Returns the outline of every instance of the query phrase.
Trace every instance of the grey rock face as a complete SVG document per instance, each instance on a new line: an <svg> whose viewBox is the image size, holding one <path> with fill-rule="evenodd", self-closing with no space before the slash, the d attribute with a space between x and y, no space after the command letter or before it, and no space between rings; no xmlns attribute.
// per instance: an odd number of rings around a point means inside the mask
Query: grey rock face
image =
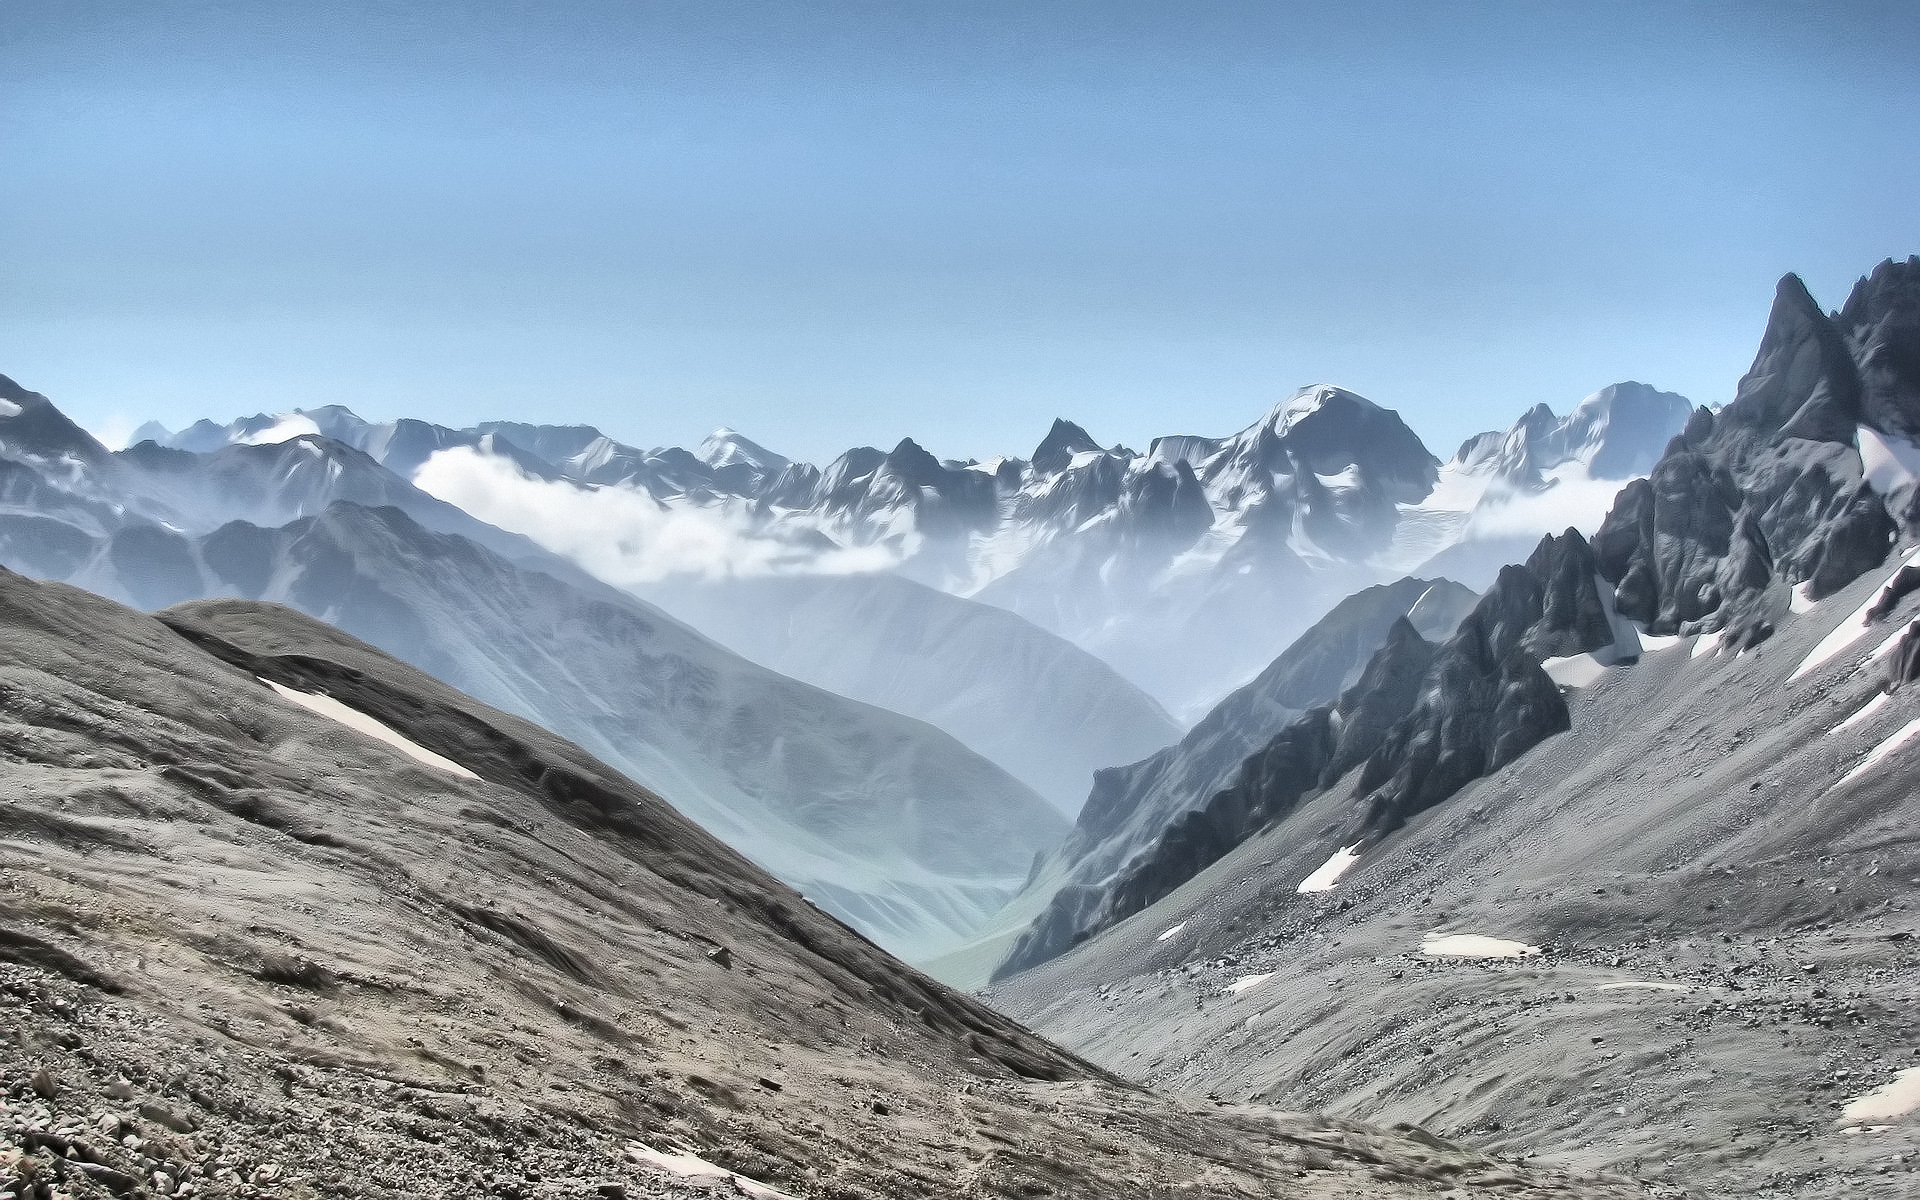
<svg viewBox="0 0 1920 1200"><path fill-rule="evenodd" d="M1511 761L1552 734L1571 727L1567 706L1530 647L1545 643L1561 644L1578 630L1553 625L1546 598L1553 593L1531 564L1508 568L1452 638L1437 651L1416 700L1365 763L1357 790L1365 796L1361 818L1351 823L1351 841L1391 831L1413 815L1443 801L1471 781ZM1535 554L1535 562L1580 557L1550 540ZM1593 592L1590 573L1584 579L1586 592ZM1564 622L1566 605L1554 616Z"/></svg>
<svg viewBox="0 0 1920 1200"><path fill-rule="evenodd" d="M1354 682L1397 621L1407 617L1430 640L1447 637L1478 597L1451 581L1403 580L1362 590L1341 603L1257 676L1214 708L1180 742L1136 763L1097 772L1071 842L1061 852L1074 857L1094 855L1100 843L1136 825L1154 833L1152 813L1160 812L1162 822L1223 786L1245 757L1301 713L1334 697ZM1098 855L1111 865L1138 848L1132 845Z"/></svg>
<svg viewBox="0 0 1920 1200"><path fill-rule="evenodd" d="M1285 816L1309 791L1326 786L1375 753L1390 730L1412 708L1433 661L1435 650L1404 617L1394 623L1384 644L1369 661L1359 680L1333 703L1308 710L1242 764L1229 786L1170 826L1147 855L1129 867L1111 887L1094 921L1077 929L1076 938L1107 927L1155 903L1273 821ZM1008 971L1019 969L1010 956Z"/></svg>
<svg viewBox="0 0 1920 1200"><path fill-rule="evenodd" d="M1287 809L1332 770L1334 779L1369 756L1391 725L1408 710L1433 650L1421 629L1437 640L1450 635L1474 595L1456 584L1409 579L1365 590L1344 602L1251 683L1227 699L1175 746L1129 767L1100 771L1073 833L1058 854L1070 864L1070 880L1008 954L998 973L1002 977L1047 959L1153 903Z"/></svg>
<svg viewBox="0 0 1920 1200"><path fill-rule="evenodd" d="M1920 259L1884 263L1857 285L1841 313L1825 315L1796 276L1782 279L1759 351L1733 402L1716 415L1698 411L1644 483L1629 484L1594 540L1603 576L1617 586L1618 611L1658 633L1724 629L1737 644L1753 644L1771 628L1761 593L1773 580L1806 585L1811 599L1827 595L1880 564L1902 528L1914 529L1911 482L1882 495L1865 478L1860 441L1868 433L1906 440L1920 424L1920 393L1914 386L1920 341Z"/></svg>
<svg viewBox="0 0 1920 1200"><path fill-rule="evenodd" d="M1920 678L1920 620L1909 624L1900 637L1893 650L1887 657L1884 669L1884 679L1889 690L1898 689Z"/></svg>
<svg viewBox="0 0 1920 1200"><path fill-rule="evenodd" d="M1525 566L1505 567L1495 585L1438 648L1427 643L1405 618L1397 620L1356 681L1331 704L1309 708L1242 761L1230 784L1176 818L1102 884L1097 899L1082 888L1044 912L1016 942L995 976L1001 979L1046 961L1156 902L1286 814L1312 792L1331 787L1356 766L1362 768L1339 842L1344 846L1376 839L1571 725L1566 704L1540 659L1610 650L1617 639L1600 597L1595 554L1576 530L1543 540ZM1066 848L1070 852L1088 828L1084 819Z"/></svg>
<svg viewBox="0 0 1920 1200"><path fill-rule="evenodd" d="M1907 565L1900 568L1883 587L1873 603L1866 611L1866 619L1871 622L1883 620L1909 595L1920 588L1920 566Z"/></svg>

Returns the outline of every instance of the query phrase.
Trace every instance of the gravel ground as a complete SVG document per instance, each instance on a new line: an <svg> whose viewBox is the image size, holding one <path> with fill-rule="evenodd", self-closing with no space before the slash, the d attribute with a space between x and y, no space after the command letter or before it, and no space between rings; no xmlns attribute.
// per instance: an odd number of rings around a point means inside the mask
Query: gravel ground
<svg viewBox="0 0 1920 1200"><path fill-rule="evenodd" d="M0 576L0 1091L7 1105L7 1184L16 1196L542 1197L748 1195L827 1200L1058 1196L1126 1200L1213 1197L1639 1196L1625 1179L1519 1165L1427 1134L1249 1104L1166 1098L1118 1078L895 961L584 753L287 609L227 607L218 627L165 625L82 592ZM449 772L279 697L259 680L328 695L466 771ZM695 1157L727 1173L691 1180L661 1166Z"/></svg>
<svg viewBox="0 0 1920 1200"><path fill-rule="evenodd" d="M1799 615L1779 591L1778 633L1755 653L1694 656L1687 642L1652 653L1570 697L1575 727L1371 847L1331 893L1300 895L1295 887L1339 848L1330 841L1353 798L1334 788L1144 913L1058 959L982 995L1095 1063L1179 1096L1286 1104L1384 1124L1403 1120L1529 1163L1614 1172L1719 1196L1816 1198L1920 1196L1920 1114L1844 1122L1842 1107L1920 1063L1920 853L1916 853L1918 738L1853 781L1845 776L1920 713L1920 689L1907 687L1849 726L1882 685L1869 653L1913 616L1920 597L1909 598L1886 624L1798 681L1791 677L1813 646L1875 591L1891 566ZM1513 960L1440 959L1421 953L1428 932L1514 939L1542 952ZM1271 978L1229 995L1236 980L1271 972Z"/></svg>

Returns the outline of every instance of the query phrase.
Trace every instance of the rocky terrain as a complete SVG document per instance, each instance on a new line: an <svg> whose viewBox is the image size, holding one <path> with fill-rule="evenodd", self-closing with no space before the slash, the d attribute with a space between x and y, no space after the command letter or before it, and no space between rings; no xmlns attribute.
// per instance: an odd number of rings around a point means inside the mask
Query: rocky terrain
<svg viewBox="0 0 1920 1200"><path fill-rule="evenodd" d="M1370 1120L1405 1120L1568 1167L1618 1169L1730 1196L1916 1195L1920 1028L1911 1020L1915 887L1912 763L1920 738L1911 685L1919 633L1908 467L1920 333L1920 260L1884 264L1830 317L1784 280L1755 364L1725 410L1696 412L1645 481L1628 485L1591 545L1569 530L1502 574L1448 644L1430 649L1403 626L1367 668L1381 698L1425 661L1417 699L1366 755L1339 756L1366 688L1280 732L1194 820L1203 827L1134 863L1076 918L1083 933L1041 946L1059 956L997 985L993 1001L1112 1068L1186 1094L1304 1104Z"/></svg>
<svg viewBox="0 0 1920 1200"><path fill-rule="evenodd" d="M1769 636L1771 621L1762 598L1774 579L1801 586L1806 601L1827 596L1883 561L1896 537L1916 531L1914 440L1920 427L1920 258L1885 262L1855 288L1842 310L1826 315L1794 275L1781 281L1758 355L1732 403L1718 413L1698 411L1649 477L1627 486L1594 539L1602 573L1616 591L1618 611L1658 633L1720 631L1740 645L1754 645Z"/></svg>
<svg viewBox="0 0 1920 1200"><path fill-rule="evenodd" d="M1783 280L1755 361L1726 410L1697 410L1645 478L1622 489L1591 546L1575 529L1543 540L1522 565L1507 565L1459 630L1435 652L1406 626L1379 651L1354 689L1284 726L1227 781L1192 780L1150 810L1163 815L1150 841L1136 838L1119 853L1089 854L1089 835L1112 806L1093 801L1064 848L1079 868L1019 937L995 977L1033 966L1141 910L1357 766L1353 810L1341 823L1341 847L1357 850L1568 726L1569 716L1555 686L1583 686L1612 664L1636 660L1644 646L1680 634L1706 633L1739 651L1761 644L1773 631L1773 593L1783 584L1794 588L1791 611L1800 611L1884 561L1914 494L1902 471L1908 403L1920 406L1920 387L1906 377L1920 345L1920 259L1884 264L1858 285L1842 313L1823 317L1794 276ZM1542 412L1537 428L1519 427L1500 455L1469 442L1462 456L1505 461L1504 473L1526 485L1535 444L1551 460L1582 422L1555 424ZM1664 406L1657 392L1641 400Z"/></svg>
<svg viewBox="0 0 1920 1200"><path fill-rule="evenodd" d="M1780 629L1760 650L1739 654L1696 636L1659 646L1568 695L1572 727L1340 862L1348 822L1363 802L1352 779L1303 803L1154 905L1055 960L995 986L989 999L1110 1068L1183 1095L1299 1105L1372 1121L1403 1121L1566 1168L1619 1170L1717 1195L1856 1197L1920 1194L1920 1125L1904 1105L1850 1119L1847 1108L1920 1066L1913 986L1920 874L1912 833L1916 703L1909 687L1886 694L1888 662L1916 611L1914 598L1795 682L1796 668L1879 591L1879 570L1804 613L1789 613L1786 588L1773 591ZM1333 861L1335 883L1302 890ZM1462 935L1464 955L1434 953Z"/></svg>
<svg viewBox="0 0 1920 1200"><path fill-rule="evenodd" d="M1138 761L1096 772L1091 790L1066 841L1037 868L1018 901L989 929L996 948L971 982L981 982L1005 960L1016 969L1058 953L1089 925L1090 913L1104 902L1105 888L1124 870L1151 853L1171 826L1202 806L1232 779L1244 760L1309 709L1334 697L1355 681L1398 621L1405 618L1436 641L1449 635L1476 598L1473 593L1449 582L1407 579L1362 590L1341 603L1255 678L1220 703L1178 741ZM1009 958L1012 942L1029 922L1037 928ZM1017 924L1005 919L1019 912Z"/></svg>
<svg viewBox="0 0 1920 1200"><path fill-rule="evenodd" d="M15 512L0 515L0 560L151 610L199 597L230 596L285 602L362 637L443 680L585 745L631 777L672 796L679 809L896 952L926 958L969 938L1022 884L1035 854L1056 844L1067 826L1058 811L1004 770L924 723L797 682L732 654L638 598L587 576L572 564L421 492L361 451L311 432L259 445L240 440L201 454L144 443L126 454L109 454L42 397L17 391L19 412L0 416L0 448L21 487ZM1048 663L989 654L1005 688L1030 691ZM1152 714L1153 705L1096 664L1080 679L1080 701L1112 689ZM274 521L307 511L278 527L229 518L235 511ZM1032 637L1072 656L1085 656L1035 630Z"/></svg>
<svg viewBox="0 0 1920 1200"><path fill-rule="evenodd" d="M146 616L80 590L0 572L0 822L0 1189L16 1196L745 1196L906 1200L913 1197L1409 1197L1472 1194L1566 1197L1643 1196L1639 1185L1496 1160L1409 1125L1393 1130L1249 1105L1161 1099L1045 1042L989 1009L904 967L584 751L288 608L233 600Z"/></svg>
<svg viewBox="0 0 1920 1200"><path fill-rule="evenodd" d="M1087 882L1061 887L995 972L998 979L1043 961L1149 906L1292 810L1306 795L1333 787L1356 768L1355 796L1363 799L1341 824L1338 845L1352 852L1388 833L1481 775L1509 763L1569 723L1566 704L1541 661L1565 661L1605 650L1610 661L1621 656L1613 623L1597 590L1592 549L1572 530L1544 540L1524 566L1509 566L1443 643L1431 645L1405 616L1395 621L1350 687L1285 724L1213 790L1185 793L1208 798L1174 815L1162 803L1160 830L1104 878L1083 867Z"/></svg>

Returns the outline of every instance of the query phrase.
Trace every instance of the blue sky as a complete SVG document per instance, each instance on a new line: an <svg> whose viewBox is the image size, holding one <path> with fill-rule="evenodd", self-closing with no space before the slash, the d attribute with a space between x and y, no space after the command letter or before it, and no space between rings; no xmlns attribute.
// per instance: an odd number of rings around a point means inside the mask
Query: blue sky
<svg viewBox="0 0 1920 1200"><path fill-rule="evenodd" d="M582 419L638 444L689 443L723 423L802 458L911 435L944 456L1028 451L1059 413L1108 442L1237 429L1298 385L1337 381L1399 410L1443 458L1463 436L1629 377L1719 402L1750 361L1777 276L1798 270L1829 308L1881 257L1920 252L1920 5L1351 4L921 4L64 3L0 0L0 368L97 429L344 401L370 417Z"/></svg>

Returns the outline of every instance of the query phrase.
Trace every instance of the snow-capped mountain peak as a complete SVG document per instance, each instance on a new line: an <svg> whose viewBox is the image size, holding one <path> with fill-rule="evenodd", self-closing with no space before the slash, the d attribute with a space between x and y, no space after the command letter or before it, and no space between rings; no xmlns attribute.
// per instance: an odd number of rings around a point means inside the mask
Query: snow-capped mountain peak
<svg viewBox="0 0 1920 1200"><path fill-rule="evenodd" d="M1028 460L948 461L909 436L885 449L858 446L821 467L792 461L728 427L717 430L695 448L638 449L590 427L489 422L461 431L410 421L371 425L340 406L191 427L166 442L199 451L317 432L352 446L408 478L437 451L462 446L513 460L527 478L641 491L660 504L795 549L780 556L780 572L806 571L808 548L843 563L843 552L861 552L867 569L891 569L943 590L1001 605L1101 656L1176 712L1199 712L1350 590L1406 573L1448 574L1425 562L1450 545L1512 530L1532 540L1572 523L1591 531L1611 497L1609 481L1644 470L1685 418L1687 402L1638 384L1621 384L1586 399L1566 419L1539 405L1509 430L1472 439L1445 469L1395 411L1333 383L1299 387L1229 435L1156 437L1145 454L1101 444L1079 423L1056 417ZM1552 494L1556 503L1589 498L1598 497L1592 517L1537 519L1511 506L1515 497ZM1502 546L1488 559L1502 562L1527 548ZM1197 649L1187 630L1211 629Z"/></svg>
<svg viewBox="0 0 1920 1200"><path fill-rule="evenodd" d="M790 460L764 447L729 428L723 427L714 431L695 451L695 456L714 470L717 476L723 473L738 477L739 490L750 490L777 475L789 465Z"/></svg>

